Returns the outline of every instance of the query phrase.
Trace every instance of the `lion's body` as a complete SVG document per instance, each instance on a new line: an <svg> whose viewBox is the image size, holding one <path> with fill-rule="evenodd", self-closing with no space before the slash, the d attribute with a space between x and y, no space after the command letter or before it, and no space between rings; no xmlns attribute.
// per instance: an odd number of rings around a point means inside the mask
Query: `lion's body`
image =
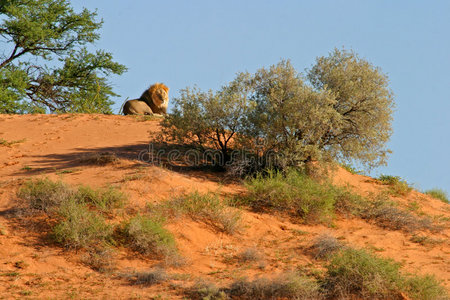
<svg viewBox="0 0 450 300"><path fill-rule="evenodd" d="M126 115L152 115L153 113L152 109L143 101L137 100L128 100L124 105L123 109L123 113Z"/></svg>
<svg viewBox="0 0 450 300"><path fill-rule="evenodd" d="M169 88L165 85L161 83L155 83L148 89L143 93L139 99L131 100L127 101L124 106L123 111L124 115L133 114L166 114L168 105L169 97Z"/></svg>

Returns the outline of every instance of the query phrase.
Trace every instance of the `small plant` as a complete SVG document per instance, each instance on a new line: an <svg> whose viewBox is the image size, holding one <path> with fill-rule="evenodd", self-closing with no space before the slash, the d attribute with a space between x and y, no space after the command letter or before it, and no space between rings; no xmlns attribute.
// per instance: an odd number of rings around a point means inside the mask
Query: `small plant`
<svg viewBox="0 0 450 300"><path fill-rule="evenodd" d="M64 202L73 197L73 190L69 186L64 183L60 181L54 182L47 178L42 179L30 180L25 183L19 190L17 194L18 197L28 202L31 207L35 209L42 210L48 212L52 210L60 205Z"/></svg>
<svg viewBox="0 0 450 300"><path fill-rule="evenodd" d="M111 248L107 246L102 246L97 245L88 248L85 254L81 257L81 261L85 264L90 267L94 270L103 273L110 272L115 268L114 262L114 258L113 256L114 252Z"/></svg>
<svg viewBox="0 0 450 300"><path fill-rule="evenodd" d="M388 199L386 194L379 194L374 200L369 203L361 213L362 218L375 220L376 224L381 227L396 230L403 230L409 232L421 229L427 229L431 230L435 229L430 219L419 217L408 212L400 209L391 202Z"/></svg>
<svg viewBox="0 0 450 300"><path fill-rule="evenodd" d="M413 235L410 239L411 242L417 243L423 246L433 246L443 241L439 240L423 235Z"/></svg>
<svg viewBox="0 0 450 300"><path fill-rule="evenodd" d="M199 194L197 191L171 200L158 206L150 207L151 210L160 212L158 214L169 215L175 217L180 214L185 214L196 220L200 220L220 230L230 234L237 232L240 228L240 221L241 215L239 211L233 209L227 205L227 200L221 200L217 195L212 193L204 194Z"/></svg>
<svg viewBox="0 0 450 300"><path fill-rule="evenodd" d="M291 169L286 174L270 171L266 174L259 174L255 177L247 180L246 185L249 194L242 200L257 210L262 208L279 211L284 211L302 219L306 222L322 222L327 223L333 218L334 212L334 206L336 199L336 195L335 191L331 185L327 183L322 184L315 181L297 170Z"/></svg>
<svg viewBox="0 0 450 300"><path fill-rule="evenodd" d="M430 190L428 190L424 193L436 199L438 199L445 203L450 203L448 195L444 190L436 188Z"/></svg>
<svg viewBox="0 0 450 300"><path fill-rule="evenodd" d="M215 284L210 282L206 282L202 280L198 282L192 287L185 291L190 300L191 299L214 300L224 300L229 299L226 293L222 290L218 288Z"/></svg>
<svg viewBox="0 0 450 300"><path fill-rule="evenodd" d="M58 213L61 219L58 224L54 227L53 232L54 239L64 247L76 249L83 248L99 244L106 243L111 241L112 230L111 226L107 225L102 217L94 212L89 210L85 204L79 203L74 199L72 199L61 204Z"/></svg>
<svg viewBox="0 0 450 300"><path fill-rule="evenodd" d="M22 167L22 171L23 170L29 171L33 169L33 168L29 166L26 166Z"/></svg>
<svg viewBox="0 0 450 300"><path fill-rule="evenodd" d="M93 189L88 186L80 186L76 194L76 197L78 201L94 205L94 206L103 211L113 208L118 208L122 207L127 197L120 191L112 187L109 187L105 189Z"/></svg>
<svg viewBox="0 0 450 300"><path fill-rule="evenodd" d="M390 186L389 192L393 195L396 196L404 196L408 194L412 189L412 187L404 180L401 177L397 176L386 175L382 175L377 179L382 183Z"/></svg>
<svg viewBox="0 0 450 300"><path fill-rule="evenodd" d="M340 166L349 172L353 174L362 175L363 173L363 171L362 170L358 170L353 167L352 165L344 163L343 163L341 164L340 165Z"/></svg>
<svg viewBox="0 0 450 300"><path fill-rule="evenodd" d="M8 141L2 138L0 140L0 146L10 147L16 144L22 143L26 141L26 139L16 140Z"/></svg>
<svg viewBox="0 0 450 300"><path fill-rule="evenodd" d="M333 257L330 263L327 267L327 273L324 282L330 296L336 296L344 298L350 298L354 295L363 299L388 299L397 298L401 284L401 280L399 272L400 265L390 260L377 257L363 250L357 250L349 248L341 251Z"/></svg>
<svg viewBox="0 0 450 300"><path fill-rule="evenodd" d="M261 278L256 279L253 281L249 281L245 279L238 280L231 284L229 291L230 296L234 299L313 299L321 299L320 289L318 283L314 280L307 277L301 276L294 273L287 273L273 279Z"/></svg>
<svg viewBox="0 0 450 300"><path fill-rule="evenodd" d="M322 234L317 238L316 239L311 247L311 249L316 259L317 258L322 259L330 257L330 256L338 251L343 248L343 246L341 242L336 238L330 235L326 234Z"/></svg>
<svg viewBox="0 0 450 300"><path fill-rule="evenodd" d="M245 263L261 261L262 260L262 256L260 252L257 249L253 248L248 248L243 251L237 254L238 261L241 263Z"/></svg>
<svg viewBox="0 0 450 300"><path fill-rule="evenodd" d="M173 235L163 227L163 223L159 220L140 215L138 214L127 222L123 227L123 232L126 238L127 243L135 250L143 254L151 254L166 258L167 257L178 255Z"/></svg>
<svg viewBox="0 0 450 300"><path fill-rule="evenodd" d="M430 275L420 276L415 275L411 275L405 279L404 285L407 293L412 299L429 300L442 300L449 299L448 296L449 296L445 288L437 281L435 277Z"/></svg>
<svg viewBox="0 0 450 300"><path fill-rule="evenodd" d="M130 279L130 280L133 284L142 285L148 286L160 283L168 280L169 276L164 269L160 268L155 268L155 269L148 272L137 272L132 275Z"/></svg>

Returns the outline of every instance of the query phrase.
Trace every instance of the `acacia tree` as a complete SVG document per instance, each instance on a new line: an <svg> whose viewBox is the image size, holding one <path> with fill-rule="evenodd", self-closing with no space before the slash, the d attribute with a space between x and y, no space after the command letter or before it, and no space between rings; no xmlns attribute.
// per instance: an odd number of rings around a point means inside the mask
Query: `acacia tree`
<svg viewBox="0 0 450 300"><path fill-rule="evenodd" d="M182 90L180 98L174 99L174 111L162 122L164 135L180 142L187 142L203 148L213 147L221 150L225 157L224 164L233 157L228 156L231 147L253 157L266 156L269 152L275 160L262 160L263 164L257 165L248 164L247 155L237 167L241 173L242 169L253 170L263 167L267 167L266 162L281 168L292 166L299 166L309 161L342 160L355 160L370 168L385 163L389 150L385 146L391 134L392 109L394 104L392 94L389 89L387 76L378 69L352 52L336 50L326 57L319 57L305 78L297 72L289 61L282 61L268 68L262 68L254 74L240 73L231 83L215 93L211 91L206 93L194 88Z"/></svg>
<svg viewBox="0 0 450 300"><path fill-rule="evenodd" d="M3 0L0 6L0 15L2 20L0 24L0 35L6 48L0 52L0 113L13 113L44 112L48 110L52 112L90 112L111 113L110 106L113 102L108 97L116 95L105 77L112 74L121 74L125 71L126 67L112 60L112 55L102 50L90 53L85 46L99 39L98 31L102 25L102 21L96 21L97 12L91 12L86 9L79 13L74 12L68 0Z"/></svg>
<svg viewBox="0 0 450 300"><path fill-rule="evenodd" d="M333 94L335 99L334 109L341 117L340 126L325 133L321 139L321 147L339 159L350 160L356 160L368 166L372 167L386 163L387 156L390 152L386 145L392 133L391 123L394 104L393 95L388 86L388 77L379 69L364 59L359 58L357 54L352 51L341 50L335 49L328 57L318 57L315 64L308 72L307 77L314 88L318 91L327 91Z"/></svg>

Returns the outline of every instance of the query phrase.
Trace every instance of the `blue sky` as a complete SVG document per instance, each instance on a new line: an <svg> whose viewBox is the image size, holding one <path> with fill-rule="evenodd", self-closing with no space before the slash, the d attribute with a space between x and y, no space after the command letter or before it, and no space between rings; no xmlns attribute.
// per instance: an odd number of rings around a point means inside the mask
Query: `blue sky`
<svg viewBox="0 0 450 300"><path fill-rule="evenodd" d="M116 60L129 68L128 72L119 77L111 77L115 90L121 97L116 99L115 113L126 98L137 98L152 82L164 82L171 88L170 97L177 97L179 89L196 84L203 89L216 89L233 79L235 74L240 71L254 72L259 68L277 63L281 59L289 59L299 72L314 64L315 57L326 55L336 47L351 49L383 70L390 77L390 86L394 93L397 106L394 117L394 133L388 146L393 151L387 166L373 171L372 175L386 174L399 175L420 189L439 187L450 192L450 131L450 1L281 1L218 1L213 0L195 1L159 1L137 0L128 1L86 0L71 0L77 12L83 7L98 10L99 17L104 20L101 37L95 46L113 53Z"/></svg>

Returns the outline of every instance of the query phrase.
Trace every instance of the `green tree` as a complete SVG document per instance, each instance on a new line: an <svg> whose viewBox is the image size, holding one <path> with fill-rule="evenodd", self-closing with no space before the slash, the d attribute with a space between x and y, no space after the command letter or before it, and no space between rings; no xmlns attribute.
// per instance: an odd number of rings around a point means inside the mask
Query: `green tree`
<svg viewBox="0 0 450 300"><path fill-rule="evenodd" d="M341 119L339 127L326 132L321 139L322 148L342 160L356 160L372 167L386 163L387 155L391 152L385 147L392 133L391 123L394 104L393 95L388 86L388 77L379 69L366 60L360 58L352 51L341 50L335 49L328 57L318 57L314 66L309 70L307 76L313 87L318 91L326 91L334 95L335 101L334 110L339 113Z"/></svg>
<svg viewBox="0 0 450 300"><path fill-rule="evenodd" d="M79 13L74 12L68 0L4 0L0 5L1 22L0 27L0 35L4 40L6 47L0 54L0 113L15 113L44 112L48 110L52 112L88 112L111 113L110 107L112 103L109 96L116 96L106 78L112 74L121 74L126 71L126 67L113 61L111 54L102 50L91 53L87 50L87 45L92 43L99 39L98 31L101 27L103 21L96 21L97 12L91 12L86 9Z"/></svg>

